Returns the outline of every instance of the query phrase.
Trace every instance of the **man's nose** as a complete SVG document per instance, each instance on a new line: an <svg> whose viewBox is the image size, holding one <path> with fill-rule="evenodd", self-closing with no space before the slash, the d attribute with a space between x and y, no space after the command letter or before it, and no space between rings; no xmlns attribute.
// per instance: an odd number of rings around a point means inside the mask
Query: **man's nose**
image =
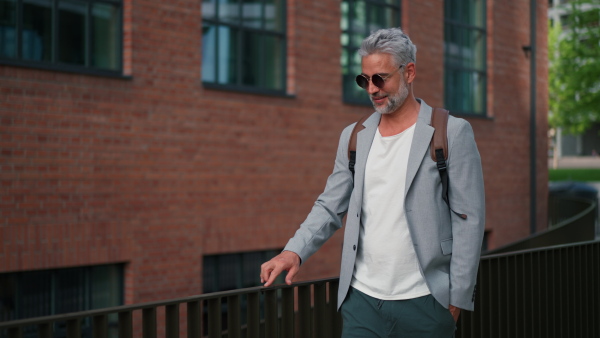
<svg viewBox="0 0 600 338"><path fill-rule="evenodd" d="M372 95L380 91L380 90L381 89L374 85L372 80L371 79L368 83L368 86L367 91L369 95Z"/></svg>

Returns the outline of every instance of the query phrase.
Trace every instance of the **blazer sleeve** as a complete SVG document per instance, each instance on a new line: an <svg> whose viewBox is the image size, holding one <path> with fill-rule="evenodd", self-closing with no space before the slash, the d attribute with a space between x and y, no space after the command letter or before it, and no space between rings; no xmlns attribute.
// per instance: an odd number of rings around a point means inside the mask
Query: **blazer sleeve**
<svg viewBox="0 0 600 338"><path fill-rule="evenodd" d="M344 129L340 137L334 166L332 174L328 178L324 191L320 194L307 217L295 234L288 242L283 251L292 251L299 255L303 263L322 246L338 229L342 227L342 220L348 209L349 202L353 187L353 180L352 175L348 167L348 143L354 123Z"/></svg>
<svg viewBox="0 0 600 338"><path fill-rule="evenodd" d="M460 308L472 311L474 307L477 274L485 225L485 198L483 176L480 155L476 145L472 128L468 122L462 119L453 119L458 125L454 130L451 137L449 132L449 155L448 159L449 191L450 206L456 211L467 215L466 221L451 212L451 218L453 242L450 269L450 304Z"/></svg>

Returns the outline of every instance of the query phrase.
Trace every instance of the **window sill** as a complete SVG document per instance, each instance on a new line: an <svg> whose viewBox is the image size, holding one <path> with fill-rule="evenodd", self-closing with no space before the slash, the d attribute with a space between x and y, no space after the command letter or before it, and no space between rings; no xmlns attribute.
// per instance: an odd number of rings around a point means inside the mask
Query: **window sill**
<svg viewBox="0 0 600 338"><path fill-rule="evenodd" d="M44 70L76 74L88 75L95 76L112 78L129 80L133 77L129 75L124 75L119 71L104 70L98 69L93 69L65 64L56 64L40 62L0 59L0 65L7 66L13 66L25 68Z"/></svg>
<svg viewBox="0 0 600 338"><path fill-rule="evenodd" d="M472 118L486 120L493 121L494 117L489 116L486 114L477 114L461 112L455 112L450 110L450 115L457 117L464 118Z"/></svg>
<svg viewBox="0 0 600 338"><path fill-rule="evenodd" d="M297 97L287 93L283 90L276 90L260 88L248 86L230 85L219 84L207 82L202 82L203 87L207 89L213 90L217 90L237 92L249 94L254 94L258 95L278 97L294 99Z"/></svg>

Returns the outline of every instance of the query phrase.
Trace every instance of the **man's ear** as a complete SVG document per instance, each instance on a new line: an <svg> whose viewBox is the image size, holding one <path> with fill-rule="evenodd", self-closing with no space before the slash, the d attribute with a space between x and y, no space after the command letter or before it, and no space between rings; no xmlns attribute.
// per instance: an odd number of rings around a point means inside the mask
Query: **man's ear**
<svg viewBox="0 0 600 338"><path fill-rule="evenodd" d="M409 85L410 84L415 80L416 74L416 64L412 62L409 62L405 67L405 71L406 81Z"/></svg>

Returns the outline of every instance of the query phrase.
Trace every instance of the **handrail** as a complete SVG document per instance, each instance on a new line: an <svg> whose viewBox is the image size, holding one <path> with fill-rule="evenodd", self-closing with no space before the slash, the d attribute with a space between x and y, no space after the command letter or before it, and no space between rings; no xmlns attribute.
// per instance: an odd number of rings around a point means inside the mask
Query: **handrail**
<svg viewBox="0 0 600 338"><path fill-rule="evenodd" d="M568 196L559 199L577 203L579 212L563 220L547 229L506 245L488 251L484 253L485 255L526 250L530 248L547 247L568 243L574 243L594 240L596 236L595 220L596 220L597 201L591 199Z"/></svg>
<svg viewBox="0 0 600 338"><path fill-rule="evenodd" d="M217 292L159 301L148 302L139 304L127 305L70 313L31 318L4 322L0 322L0 329L28 325L34 325L43 322L47 322L66 321L83 317L87 317L139 310L186 303L235 296L245 295L258 292L263 293L269 291L283 289L290 289L299 287L332 282L337 282L338 277L327 278L308 281L295 282L291 285L283 284L277 284L267 287L260 286Z"/></svg>
<svg viewBox="0 0 600 338"><path fill-rule="evenodd" d="M336 308L338 283L338 277L296 283L290 286L285 284L268 287L255 287L147 303L0 323L0 337L18 338L31 326L37 326L37 336L44 338L54 337L55 323L67 322L63 334L68 338L82 338L81 320L87 318L94 337L108 337L108 329L117 330L120 338L138 337L158 337L158 330L164 330L165 338L180 337L187 331L187 337L231 338L252 337L321 337L341 337L341 317ZM457 324L456 338L477 338L581 337L600 337L600 289L600 240L595 240L482 256L480 263L474 312L463 311ZM247 296L247 325L240 322L241 296ZM110 327L107 319L109 314L118 314L118 325ZM187 306L187 316L180 316L179 306ZM132 311L142 311L141 319L132 318ZM164 306L164 318L157 309ZM221 301L226 302L226 310L222 306ZM180 330L180 323L188 325ZM264 294L264 303L259 302Z"/></svg>

